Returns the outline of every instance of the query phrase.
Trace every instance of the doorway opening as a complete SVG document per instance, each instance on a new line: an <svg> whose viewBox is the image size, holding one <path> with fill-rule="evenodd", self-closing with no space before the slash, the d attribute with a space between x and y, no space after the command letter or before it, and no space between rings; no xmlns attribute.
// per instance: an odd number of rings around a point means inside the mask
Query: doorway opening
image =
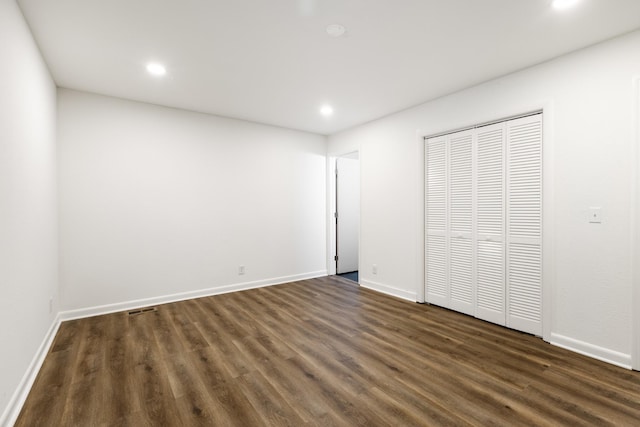
<svg viewBox="0 0 640 427"><path fill-rule="evenodd" d="M336 274L354 282L359 282L359 240L360 218L360 176L359 153L355 152L335 158L335 208L334 212L335 224L335 254L334 258Z"/></svg>

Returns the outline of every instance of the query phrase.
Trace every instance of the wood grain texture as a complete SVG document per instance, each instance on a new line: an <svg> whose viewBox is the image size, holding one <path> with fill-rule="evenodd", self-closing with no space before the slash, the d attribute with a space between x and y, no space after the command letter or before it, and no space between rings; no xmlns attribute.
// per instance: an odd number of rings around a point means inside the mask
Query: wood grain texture
<svg viewBox="0 0 640 427"><path fill-rule="evenodd" d="M540 339L433 306L410 303L361 288L347 280L335 276L157 306L157 310L138 314L121 313L63 322L15 426L471 426L640 425L640 373L625 370L546 344Z"/></svg>

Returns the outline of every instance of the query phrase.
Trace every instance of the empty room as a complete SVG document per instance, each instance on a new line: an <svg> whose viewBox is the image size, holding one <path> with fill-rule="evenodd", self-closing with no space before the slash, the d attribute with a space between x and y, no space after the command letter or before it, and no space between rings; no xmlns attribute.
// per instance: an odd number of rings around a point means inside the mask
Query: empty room
<svg viewBox="0 0 640 427"><path fill-rule="evenodd" d="M636 0L111 0L0 0L0 426L331 426L640 425L640 3Z"/></svg>

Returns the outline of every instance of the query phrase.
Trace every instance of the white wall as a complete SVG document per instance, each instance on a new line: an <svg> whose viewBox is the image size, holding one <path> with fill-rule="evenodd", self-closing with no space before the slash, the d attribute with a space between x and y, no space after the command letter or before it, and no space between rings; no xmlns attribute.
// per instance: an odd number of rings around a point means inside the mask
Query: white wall
<svg viewBox="0 0 640 427"><path fill-rule="evenodd" d="M11 420L16 414L19 396L29 381L30 367L38 350L52 327L58 301L56 185L55 146L56 94L55 86L15 1L1 0L0 6L0 103L0 347L0 425ZM50 314L49 298L54 297L54 307Z"/></svg>
<svg viewBox="0 0 640 427"><path fill-rule="evenodd" d="M77 315L87 314L86 309L113 304L113 310L132 305L132 301L153 302L155 297L174 295L181 297L232 290L326 274L325 171L326 137L317 135L67 90L59 89L59 154L61 279L64 311L82 310ZM245 266L245 275L237 274L240 265Z"/></svg>
<svg viewBox="0 0 640 427"><path fill-rule="evenodd" d="M361 167L361 283L407 298L415 298L421 281L419 252L421 235L420 197L421 174L417 134L433 134L528 111L545 106L545 135L551 139L544 144L552 148L553 234L548 237L554 261L549 276L552 280L551 341L621 364L629 364L632 347L632 317L631 202L633 162L633 78L640 74L640 32L626 36L419 106L330 137L328 152L360 151ZM603 207L604 221L599 225L587 223L587 209L591 206ZM372 275L372 264L378 264L378 275Z"/></svg>

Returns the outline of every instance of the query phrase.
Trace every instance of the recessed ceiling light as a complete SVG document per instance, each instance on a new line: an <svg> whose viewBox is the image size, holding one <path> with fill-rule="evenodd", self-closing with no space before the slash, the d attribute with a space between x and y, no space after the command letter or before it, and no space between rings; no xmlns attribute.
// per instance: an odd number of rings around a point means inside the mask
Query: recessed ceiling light
<svg viewBox="0 0 640 427"><path fill-rule="evenodd" d="M156 63L148 63L146 67L147 71L151 74L157 76L162 76L166 74L166 69L162 64Z"/></svg>
<svg viewBox="0 0 640 427"><path fill-rule="evenodd" d="M552 4L552 5L555 9L562 10L567 9L575 5L580 1L578 0L554 0Z"/></svg>
<svg viewBox="0 0 640 427"><path fill-rule="evenodd" d="M332 107L328 105L325 105L321 107L320 112L323 116L331 116L333 113L333 109Z"/></svg>
<svg viewBox="0 0 640 427"><path fill-rule="evenodd" d="M331 24L326 27L326 31L328 35L335 38L340 37L344 35L346 31L345 27L339 24Z"/></svg>

